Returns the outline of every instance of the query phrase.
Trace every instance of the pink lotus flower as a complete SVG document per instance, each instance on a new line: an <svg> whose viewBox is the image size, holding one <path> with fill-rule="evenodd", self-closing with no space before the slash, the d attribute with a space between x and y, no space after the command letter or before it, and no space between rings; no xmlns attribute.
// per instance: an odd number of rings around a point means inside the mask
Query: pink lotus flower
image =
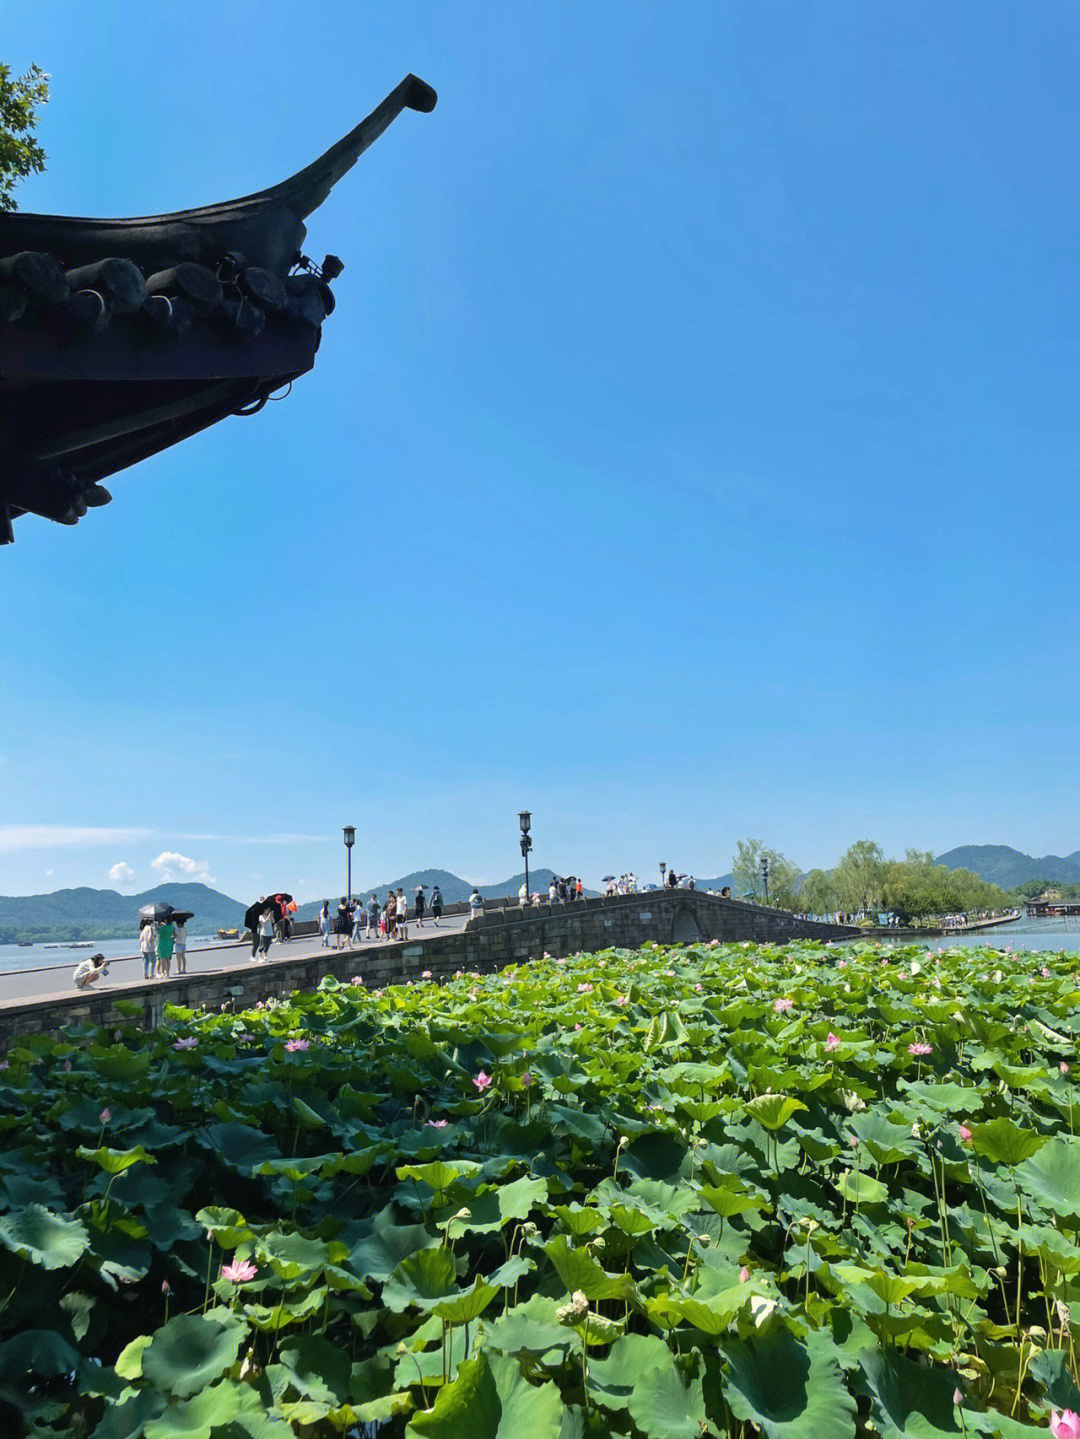
<svg viewBox="0 0 1080 1439"><path fill-rule="evenodd" d="M580 1031L581 1027L580 1023L575 1023L575 1031Z"/></svg>
<svg viewBox="0 0 1080 1439"><path fill-rule="evenodd" d="M166 1279L162 1281L161 1290L162 1294L167 1295L171 1294L171 1287Z"/></svg>
<svg viewBox="0 0 1080 1439"><path fill-rule="evenodd" d="M432 971L428 970L424 970L421 975L422 979L428 980L433 978Z"/></svg>
<svg viewBox="0 0 1080 1439"><path fill-rule="evenodd" d="M621 995L616 998L615 1002L618 1007L624 1007L628 1002L628 996L624 995Z"/></svg>
<svg viewBox="0 0 1080 1439"><path fill-rule="evenodd" d="M432 1120L426 1120L426 1127L431 1127L439 1129L447 1127L448 1122L446 1119Z"/></svg>
<svg viewBox="0 0 1080 1439"><path fill-rule="evenodd" d="M1068 1074L1070 1067L1066 1061L1062 1061L1059 1066L1059 1070L1062 1075Z"/></svg>
<svg viewBox="0 0 1080 1439"><path fill-rule="evenodd" d="M1067 1409L1059 1414L1056 1410L1052 1411L1050 1419L1050 1431L1054 1439L1080 1439L1080 1413Z"/></svg>
<svg viewBox="0 0 1080 1439"><path fill-rule="evenodd" d="M579 994L584 993L588 993L593 991L593 985L587 982L583 982L577 986L577 991Z"/></svg>
<svg viewBox="0 0 1080 1439"><path fill-rule="evenodd" d="M847 959L840 959L837 963L837 969L846 969L847 965Z"/></svg>
<svg viewBox="0 0 1080 1439"><path fill-rule="evenodd" d="M774 1003L773 1007L775 1012L779 1013L783 1013L792 1009L794 1001L789 998L778 998Z"/></svg>
<svg viewBox="0 0 1080 1439"><path fill-rule="evenodd" d="M825 1046L826 1050L833 1050L841 1044L839 1037L830 1031L825 1042Z"/></svg>
<svg viewBox="0 0 1080 1439"><path fill-rule="evenodd" d="M694 985L695 992L703 992L703 984L699 982Z"/></svg>
<svg viewBox="0 0 1080 1439"><path fill-rule="evenodd" d="M232 1263L222 1266L221 1277L233 1283L245 1283L254 1279L258 1272L257 1267L245 1260L237 1260Z"/></svg>
<svg viewBox="0 0 1080 1439"><path fill-rule="evenodd" d="M359 987L363 985L363 976L358 974L351 977L350 984L355 987Z"/></svg>
<svg viewBox="0 0 1080 1439"><path fill-rule="evenodd" d="M111 1119L111 1110L106 1106L101 1112L99 1118L102 1125L107 1125Z"/></svg>
<svg viewBox="0 0 1080 1439"><path fill-rule="evenodd" d="M198 1039L193 1036L177 1039L172 1046L177 1051L192 1050L197 1047Z"/></svg>
<svg viewBox="0 0 1080 1439"><path fill-rule="evenodd" d="M740 1269L739 1278L740 1283L745 1283L749 1281L750 1273L748 1267L744 1266Z"/></svg>
<svg viewBox="0 0 1080 1439"><path fill-rule="evenodd" d="M909 1053L916 1056L924 1056L932 1053L932 1046L926 1043L918 1042L909 1044L908 1049Z"/></svg>
<svg viewBox="0 0 1080 1439"><path fill-rule="evenodd" d="M64 1061L63 1068L65 1072L71 1072L72 1068L72 1064L69 1059Z"/></svg>
<svg viewBox="0 0 1080 1439"><path fill-rule="evenodd" d="M1042 978L1051 978L1051 972L1047 966L1043 966L1040 971Z"/></svg>
<svg viewBox="0 0 1080 1439"><path fill-rule="evenodd" d="M959 1134L962 1142L967 1143L971 1141L972 1137L972 1132L970 1128L963 1124L959 1124Z"/></svg>
<svg viewBox="0 0 1080 1439"><path fill-rule="evenodd" d="M240 1033L236 1036L236 1041L239 1043L250 1042L254 1040L255 1036L248 1032L245 1031Z"/></svg>
<svg viewBox="0 0 1080 1439"><path fill-rule="evenodd" d="M482 1069L472 1082L479 1092L483 1092L492 1085L492 1078Z"/></svg>
<svg viewBox="0 0 1080 1439"><path fill-rule="evenodd" d="M285 1051L290 1052L307 1051L310 1046L310 1041L303 1039L294 1039L285 1043Z"/></svg>
<svg viewBox="0 0 1080 1439"><path fill-rule="evenodd" d="M530 1072L527 1071L522 1074L521 1079L522 1086L526 1088L530 1087L533 1083L533 1079Z"/></svg>

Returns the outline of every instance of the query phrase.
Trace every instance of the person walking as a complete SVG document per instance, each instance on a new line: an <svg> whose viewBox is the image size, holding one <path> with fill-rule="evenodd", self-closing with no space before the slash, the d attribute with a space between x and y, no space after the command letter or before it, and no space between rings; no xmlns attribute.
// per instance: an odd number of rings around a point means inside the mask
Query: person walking
<svg viewBox="0 0 1080 1439"><path fill-rule="evenodd" d="M187 938L186 921L182 919L175 924L174 941L174 953L178 975L186 973L186 942Z"/></svg>
<svg viewBox="0 0 1080 1439"><path fill-rule="evenodd" d="M329 908L329 899L323 901L319 916L319 932L321 936L321 947L329 947L329 941L331 926L331 922Z"/></svg>
<svg viewBox="0 0 1080 1439"><path fill-rule="evenodd" d="M408 902L403 887L398 886L397 902L398 938L404 940L408 938Z"/></svg>
<svg viewBox="0 0 1080 1439"><path fill-rule="evenodd" d="M554 906L558 899L558 887L554 875L549 883L548 896L549 904Z"/></svg>
<svg viewBox="0 0 1080 1439"><path fill-rule="evenodd" d="M145 918L140 925L140 952L142 956L144 968L144 981L154 978L156 955L156 938L153 921Z"/></svg>
<svg viewBox="0 0 1080 1439"><path fill-rule="evenodd" d="M367 907L368 927L373 940L378 938L379 934L380 917L381 909L376 892L372 893Z"/></svg>
<svg viewBox="0 0 1080 1439"><path fill-rule="evenodd" d="M346 946L351 930L347 898L343 896L339 902L334 928L335 938L334 949L340 949Z"/></svg>
<svg viewBox="0 0 1080 1439"><path fill-rule="evenodd" d="M469 907L470 921L479 917L483 912L483 900L479 893L478 889L474 886L468 900Z"/></svg>
<svg viewBox="0 0 1080 1439"><path fill-rule="evenodd" d="M434 926L439 928L439 921L442 913L443 905L443 901L440 888L437 883L433 888L430 905Z"/></svg>
<svg viewBox="0 0 1080 1439"><path fill-rule="evenodd" d="M352 916L352 943L358 946L362 940L362 932L366 916L366 912L361 901L357 900L354 906Z"/></svg>
<svg viewBox="0 0 1080 1439"><path fill-rule="evenodd" d="M157 970L159 978L169 978L174 945L175 927L170 919L166 918L158 925L157 934Z"/></svg>
<svg viewBox="0 0 1080 1439"><path fill-rule="evenodd" d="M418 928L423 928L423 921L425 910L425 899L423 886L418 886L416 890L415 901L415 913Z"/></svg>
<svg viewBox="0 0 1080 1439"><path fill-rule="evenodd" d="M270 946L273 939L275 930L274 917L274 908L271 904L263 912L259 921L259 944L258 963L267 963Z"/></svg>
<svg viewBox="0 0 1080 1439"><path fill-rule="evenodd" d="M529 902L529 896L527 887L524 880L519 888L518 894L519 906L526 907Z"/></svg>
<svg viewBox="0 0 1080 1439"><path fill-rule="evenodd" d="M385 929L387 942L394 941L396 934L396 924L397 910L395 893L392 888L388 893L384 907Z"/></svg>

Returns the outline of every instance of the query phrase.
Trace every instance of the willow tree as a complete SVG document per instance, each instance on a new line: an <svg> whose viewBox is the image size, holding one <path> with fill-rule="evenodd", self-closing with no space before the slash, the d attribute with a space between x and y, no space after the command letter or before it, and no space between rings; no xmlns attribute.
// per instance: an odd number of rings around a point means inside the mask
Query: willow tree
<svg viewBox="0 0 1080 1439"><path fill-rule="evenodd" d="M18 208L12 192L16 183L30 175L45 170L46 153L34 137L38 108L48 102L49 94L49 76L36 65L32 65L23 75L13 79L10 67L0 64L0 211L11 211Z"/></svg>

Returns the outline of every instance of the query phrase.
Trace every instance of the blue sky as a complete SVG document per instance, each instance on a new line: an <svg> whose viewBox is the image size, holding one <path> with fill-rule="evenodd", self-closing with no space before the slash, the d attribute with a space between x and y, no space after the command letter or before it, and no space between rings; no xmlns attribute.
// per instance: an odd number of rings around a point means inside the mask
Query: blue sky
<svg viewBox="0 0 1080 1439"><path fill-rule="evenodd" d="M756 835L808 869L868 836L888 851L1003 842L1040 855L1080 847L1078 500L1080 329L1076 104L1080 11L1015 4L518 5L192 4L168 13L102 0L92 25L49 0L5 12L4 61L50 71L53 97L39 124L49 170L18 188L21 209L70 214L147 215L252 192L298 169L345 132L411 69L440 92L433 115L403 114L309 222L308 253L345 259L315 370L254 419L234 419L108 482L116 501L70 530L27 516L0 560L0 890L24 894L78 883L143 888L166 874L204 876L239 898L281 884L306 899L341 888L341 825L357 825L354 872L369 881L432 865L492 881L518 868L516 810L534 811L535 863L587 877L666 862L706 877L728 870L737 839Z"/></svg>

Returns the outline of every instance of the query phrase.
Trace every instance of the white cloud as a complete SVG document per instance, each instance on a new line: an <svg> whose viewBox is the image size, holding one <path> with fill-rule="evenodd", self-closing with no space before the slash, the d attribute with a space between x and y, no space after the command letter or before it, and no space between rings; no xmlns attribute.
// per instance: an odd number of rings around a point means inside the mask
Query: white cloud
<svg viewBox="0 0 1080 1439"><path fill-rule="evenodd" d="M151 867L160 872L161 882L171 882L181 877L194 882L201 882L211 885L216 884L216 880L208 871L208 862L198 861L175 852L166 851L157 856L151 863Z"/></svg>
<svg viewBox="0 0 1080 1439"><path fill-rule="evenodd" d="M146 836L151 831L134 828L100 828L65 825L15 825L0 825L0 853L10 853L32 849L45 849L93 847L124 843L130 840Z"/></svg>
<svg viewBox="0 0 1080 1439"><path fill-rule="evenodd" d="M108 879L115 884L127 884L136 877L134 871L126 862L120 861L111 866L108 872Z"/></svg>

